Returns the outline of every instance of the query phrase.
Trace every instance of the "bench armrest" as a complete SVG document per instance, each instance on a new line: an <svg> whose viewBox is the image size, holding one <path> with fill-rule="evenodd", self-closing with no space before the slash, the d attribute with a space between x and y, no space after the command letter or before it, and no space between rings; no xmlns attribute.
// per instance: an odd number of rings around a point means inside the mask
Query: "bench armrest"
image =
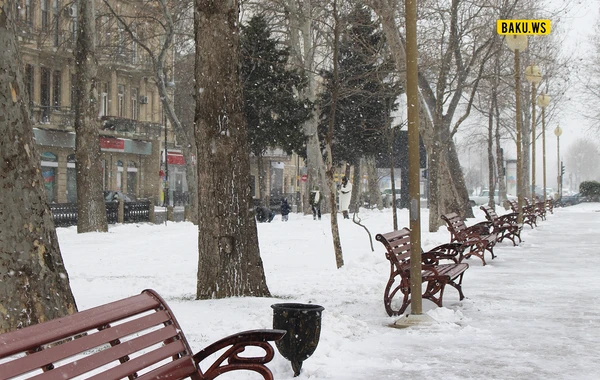
<svg viewBox="0 0 600 380"><path fill-rule="evenodd" d="M200 362L209 356L220 350L228 347L210 367L203 375L207 378L212 379L224 373L235 370L247 370L254 371L262 375L264 379L269 380L273 378L270 370L264 365L271 361L274 356L274 351L272 346L267 342L281 339L285 334L286 330L250 330L228 336L213 343L195 354L193 359L199 372L200 370ZM239 354L243 352L247 346L260 347L265 351L264 356L248 356L240 357Z"/></svg>
<svg viewBox="0 0 600 380"><path fill-rule="evenodd" d="M462 262L463 256L464 246L460 243L454 242L456 243L448 243L437 246L426 252L422 253L422 262L425 264L437 264L440 259L445 259L453 261L455 263Z"/></svg>

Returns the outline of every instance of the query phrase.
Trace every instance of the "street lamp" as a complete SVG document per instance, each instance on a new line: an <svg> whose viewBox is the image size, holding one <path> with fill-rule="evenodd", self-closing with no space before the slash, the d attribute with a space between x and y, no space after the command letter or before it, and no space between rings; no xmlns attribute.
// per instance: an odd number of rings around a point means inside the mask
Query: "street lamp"
<svg viewBox="0 0 600 380"><path fill-rule="evenodd" d="M555 136L556 134L557 140L557 174L558 172L557 179L557 185L559 197L560 200L562 197L562 177L561 170L560 149L560 137L562 133L562 129L558 126L557 126L554 131Z"/></svg>
<svg viewBox="0 0 600 380"><path fill-rule="evenodd" d="M542 75L538 66L530 65L525 70L525 76L528 82L531 83L532 88L531 93L532 118L531 125L532 156L531 165L531 199L535 204L536 195L535 191L536 183L536 109L535 105L536 95L536 86L542 79Z"/></svg>
<svg viewBox="0 0 600 380"><path fill-rule="evenodd" d="M522 223L523 219L523 178L522 155L521 130L521 122L520 118L521 114L520 103L520 52L526 49L528 40L526 35L507 35L505 38L507 44L510 50L514 52L515 60L515 75L516 111L516 140L517 150L517 184L518 206L519 211L518 216L518 223Z"/></svg>
<svg viewBox="0 0 600 380"><path fill-rule="evenodd" d="M542 109L542 136L543 158L543 183L544 189L543 194L544 198L544 205L547 200L546 190L547 186L546 175L546 156L545 133L545 109L549 104L551 97L543 92L537 97L537 103Z"/></svg>

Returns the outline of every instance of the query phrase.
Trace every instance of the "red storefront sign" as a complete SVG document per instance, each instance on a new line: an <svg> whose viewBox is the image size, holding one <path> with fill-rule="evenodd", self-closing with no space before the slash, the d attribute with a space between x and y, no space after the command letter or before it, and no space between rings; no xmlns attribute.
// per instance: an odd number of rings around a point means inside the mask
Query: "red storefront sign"
<svg viewBox="0 0 600 380"><path fill-rule="evenodd" d="M100 137L100 146L102 150L115 151L124 151L125 146L124 142L126 141L120 139L104 137Z"/></svg>
<svg viewBox="0 0 600 380"><path fill-rule="evenodd" d="M168 152L167 161L168 165L184 165L185 163L184 157L183 154L174 152Z"/></svg>

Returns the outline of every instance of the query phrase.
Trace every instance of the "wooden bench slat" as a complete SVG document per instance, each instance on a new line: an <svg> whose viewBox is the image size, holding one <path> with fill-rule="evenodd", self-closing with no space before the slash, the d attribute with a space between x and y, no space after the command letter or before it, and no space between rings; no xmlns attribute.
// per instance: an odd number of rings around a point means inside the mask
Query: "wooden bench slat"
<svg viewBox="0 0 600 380"><path fill-rule="evenodd" d="M161 311L102 330L101 331L86 335L61 344L53 346L26 356L5 364L3 368L3 375L9 378L13 376L46 366L59 360L71 357L91 349L99 347L110 342L124 337L148 328L159 325L170 320L169 314L165 311Z"/></svg>
<svg viewBox="0 0 600 380"><path fill-rule="evenodd" d="M155 380L170 379L174 377L178 379L181 378L190 377L194 378L193 374L197 372L195 365L192 359L188 357L183 357L151 371L138 377L136 380Z"/></svg>
<svg viewBox="0 0 600 380"><path fill-rule="evenodd" d="M22 329L0 335L0 357L8 356L37 348L43 345L54 342L97 328L106 324L138 314L145 311L152 310L160 305L158 301L146 293L142 294L83 311L78 313L29 327L28 330Z"/></svg>
<svg viewBox="0 0 600 380"><path fill-rule="evenodd" d="M58 366L54 369L31 378L31 380L58 380L82 375L112 362L118 362L120 358L138 352L151 346L162 342L172 337L177 335L177 330L171 325L158 330L97 352L90 355L85 355L75 361ZM186 351L182 343L179 339L174 347L179 352ZM169 346L175 343L169 343ZM161 359L169 358L167 356Z"/></svg>
<svg viewBox="0 0 600 380"><path fill-rule="evenodd" d="M186 349L181 341L177 341L145 354L139 357L130 360L106 371L86 379L89 380L116 380L121 379L159 362L163 360L172 357Z"/></svg>

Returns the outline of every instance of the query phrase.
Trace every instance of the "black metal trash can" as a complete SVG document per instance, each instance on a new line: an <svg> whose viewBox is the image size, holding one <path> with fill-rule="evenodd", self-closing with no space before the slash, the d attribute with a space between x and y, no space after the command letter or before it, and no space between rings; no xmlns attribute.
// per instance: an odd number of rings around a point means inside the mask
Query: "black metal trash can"
<svg viewBox="0 0 600 380"><path fill-rule="evenodd" d="M273 312L273 327L276 329L286 330L287 332L283 338L275 342L278 350L285 358L291 361L295 377L300 374L302 363L313 354L318 344L320 338L321 324L321 317L324 307L313 304L286 303L271 305Z"/></svg>

